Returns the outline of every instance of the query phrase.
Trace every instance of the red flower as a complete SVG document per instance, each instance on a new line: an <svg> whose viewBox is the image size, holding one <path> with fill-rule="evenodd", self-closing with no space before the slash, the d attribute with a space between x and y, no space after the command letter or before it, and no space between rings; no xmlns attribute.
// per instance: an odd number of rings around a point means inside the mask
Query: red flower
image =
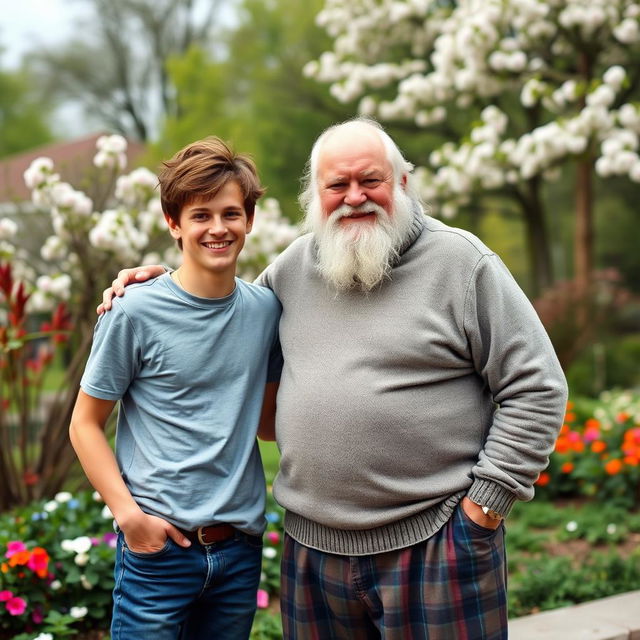
<svg viewBox="0 0 640 640"><path fill-rule="evenodd" d="M48 574L49 555L45 549L41 547L35 547L32 551L27 566L41 578L46 578Z"/></svg>
<svg viewBox="0 0 640 640"><path fill-rule="evenodd" d="M31 295L25 293L24 283L20 282L10 303L10 310L8 316L10 325L17 327L21 326L24 322L25 318L25 305Z"/></svg>
<svg viewBox="0 0 640 640"><path fill-rule="evenodd" d="M56 343L62 343L67 340L67 336L63 332L67 332L72 328L71 317L64 302L60 302L54 311L52 315L50 324L46 322L41 325L41 331L50 332L55 333L52 340Z"/></svg>
<svg viewBox="0 0 640 640"><path fill-rule="evenodd" d="M545 472L542 472L539 477L535 484L539 486L545 486L549 483L551 479L549 474Z"/></svg>
<svg viewBox="0 0 640 640"><path fill-rule="evenodd" d="M10 298L13 287L13 282L11 264L7 263L4 265L0 264L0 290L5 296L7 300Z"/></svg>

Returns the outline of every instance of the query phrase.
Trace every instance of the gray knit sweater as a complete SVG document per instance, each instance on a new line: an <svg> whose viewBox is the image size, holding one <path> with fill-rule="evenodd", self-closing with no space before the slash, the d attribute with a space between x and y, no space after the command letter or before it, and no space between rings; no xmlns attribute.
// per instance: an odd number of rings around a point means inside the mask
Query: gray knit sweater
<svg viewBox="0 0 640 640"><path fill-rule="evenodd" d="M398 549L427 539L447 521L463 495L506 516L515 501L532 499L534 481L546 465L566 408L566 383L550 341L529 301L499 258L473 235L417 213L411 233L389 280L368 294L357 290L337 294L315 271L315 245L312 234L296 240L262 275L260 281L273 289L283 306L280 335L285 363L278 395L276 433L282 461L274 485L274 497L286 508L285 528L290 535L304 545L332 553L359 555Z"/></svg>

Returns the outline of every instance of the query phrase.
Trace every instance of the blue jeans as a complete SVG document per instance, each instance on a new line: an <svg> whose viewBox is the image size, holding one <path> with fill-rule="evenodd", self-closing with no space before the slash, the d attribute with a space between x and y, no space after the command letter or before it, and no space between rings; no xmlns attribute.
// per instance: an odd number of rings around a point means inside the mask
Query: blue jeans
<svg viewBox="0 0 640 640"><path fill-rule="evenodd" d="M194 543L188 548L181 547L169 539L161 550L151 553L137 553L128 549L121 531L118 536L111 631L112 640L227 640L239 640L249 637L256 608L256 595L261 573L262 539L237 532L235 538L219 543L206 546Z"/></svg>

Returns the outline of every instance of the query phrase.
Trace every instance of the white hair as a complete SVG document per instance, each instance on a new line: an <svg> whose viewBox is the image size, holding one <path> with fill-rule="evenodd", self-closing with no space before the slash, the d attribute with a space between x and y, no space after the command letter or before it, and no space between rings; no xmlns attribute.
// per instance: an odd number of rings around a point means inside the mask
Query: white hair
<svg viewBox="0 0 640 640"><path fill-rule="evenodd" d="M394 185L399 184L406 176L405 190L412 200L419 200L412 178L413 165L404 158L399 148L378 122L370 118L358 117L332 126L324 130L317 139L313 146L302 181L303 188L299 196L299 203L305 213L318 190L318 183L317 179L319 158L322 146L330 136L351 130L359 130L365 133L373 133L377 135L382 143L385 151L385 155L392 168Z"/></svg>

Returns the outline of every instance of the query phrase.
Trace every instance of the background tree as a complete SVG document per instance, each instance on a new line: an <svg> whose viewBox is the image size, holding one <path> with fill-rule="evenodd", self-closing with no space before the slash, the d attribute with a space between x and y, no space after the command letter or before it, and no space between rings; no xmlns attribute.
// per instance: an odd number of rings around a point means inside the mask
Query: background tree
<svg viewBox="0 0 640 640"><path fill-rule="evenodd" d="M158 123L163 115L177 115L176 93L168 79L167 60L172 56L186 52L193 44L208 45L212 42L213 29L226 0L80 0L89 8L89 15L77 23L77 35L64 46L32 52L31 57L39 69L42 83L54 96L81 104L89 118L106 126L111 130L145 141L157 132Z"/></svg>
<svg viewBox="0 0 640 640"><path fill-rule="evenodd" d="M3 133L0 137L0 157L6 156L44 144L52 140L53 136L45 115L48 111L48 104L34 79L26 68L15 71L0 69L0 129Z"/></svg>
<svg viewBox="0 0 640 640"><path fill-rule="evenodd" d="M435 212L447 217L466 207L479 211L481 203L512 203L524 218L532 271L534 294L552 284L551 245L547 228L549 213L556 217L556 208L546 211L543 186L571 162L575 167L575 186L574 276L583 288L588 283L593 265L593 166L603 175L619 174L640 182L640 160L637 154L640 117L634 98L639 80L640 3L627 0L472 0L456 2L437 0L327 0L317 20L334 39L333 49L306 67L307 74L331 84L331 94L348 103L359 98L359 111L391 122L408 122L416 132L434 127L450 140L428 156L423 154L421 175L425 197Z"/></svg>

